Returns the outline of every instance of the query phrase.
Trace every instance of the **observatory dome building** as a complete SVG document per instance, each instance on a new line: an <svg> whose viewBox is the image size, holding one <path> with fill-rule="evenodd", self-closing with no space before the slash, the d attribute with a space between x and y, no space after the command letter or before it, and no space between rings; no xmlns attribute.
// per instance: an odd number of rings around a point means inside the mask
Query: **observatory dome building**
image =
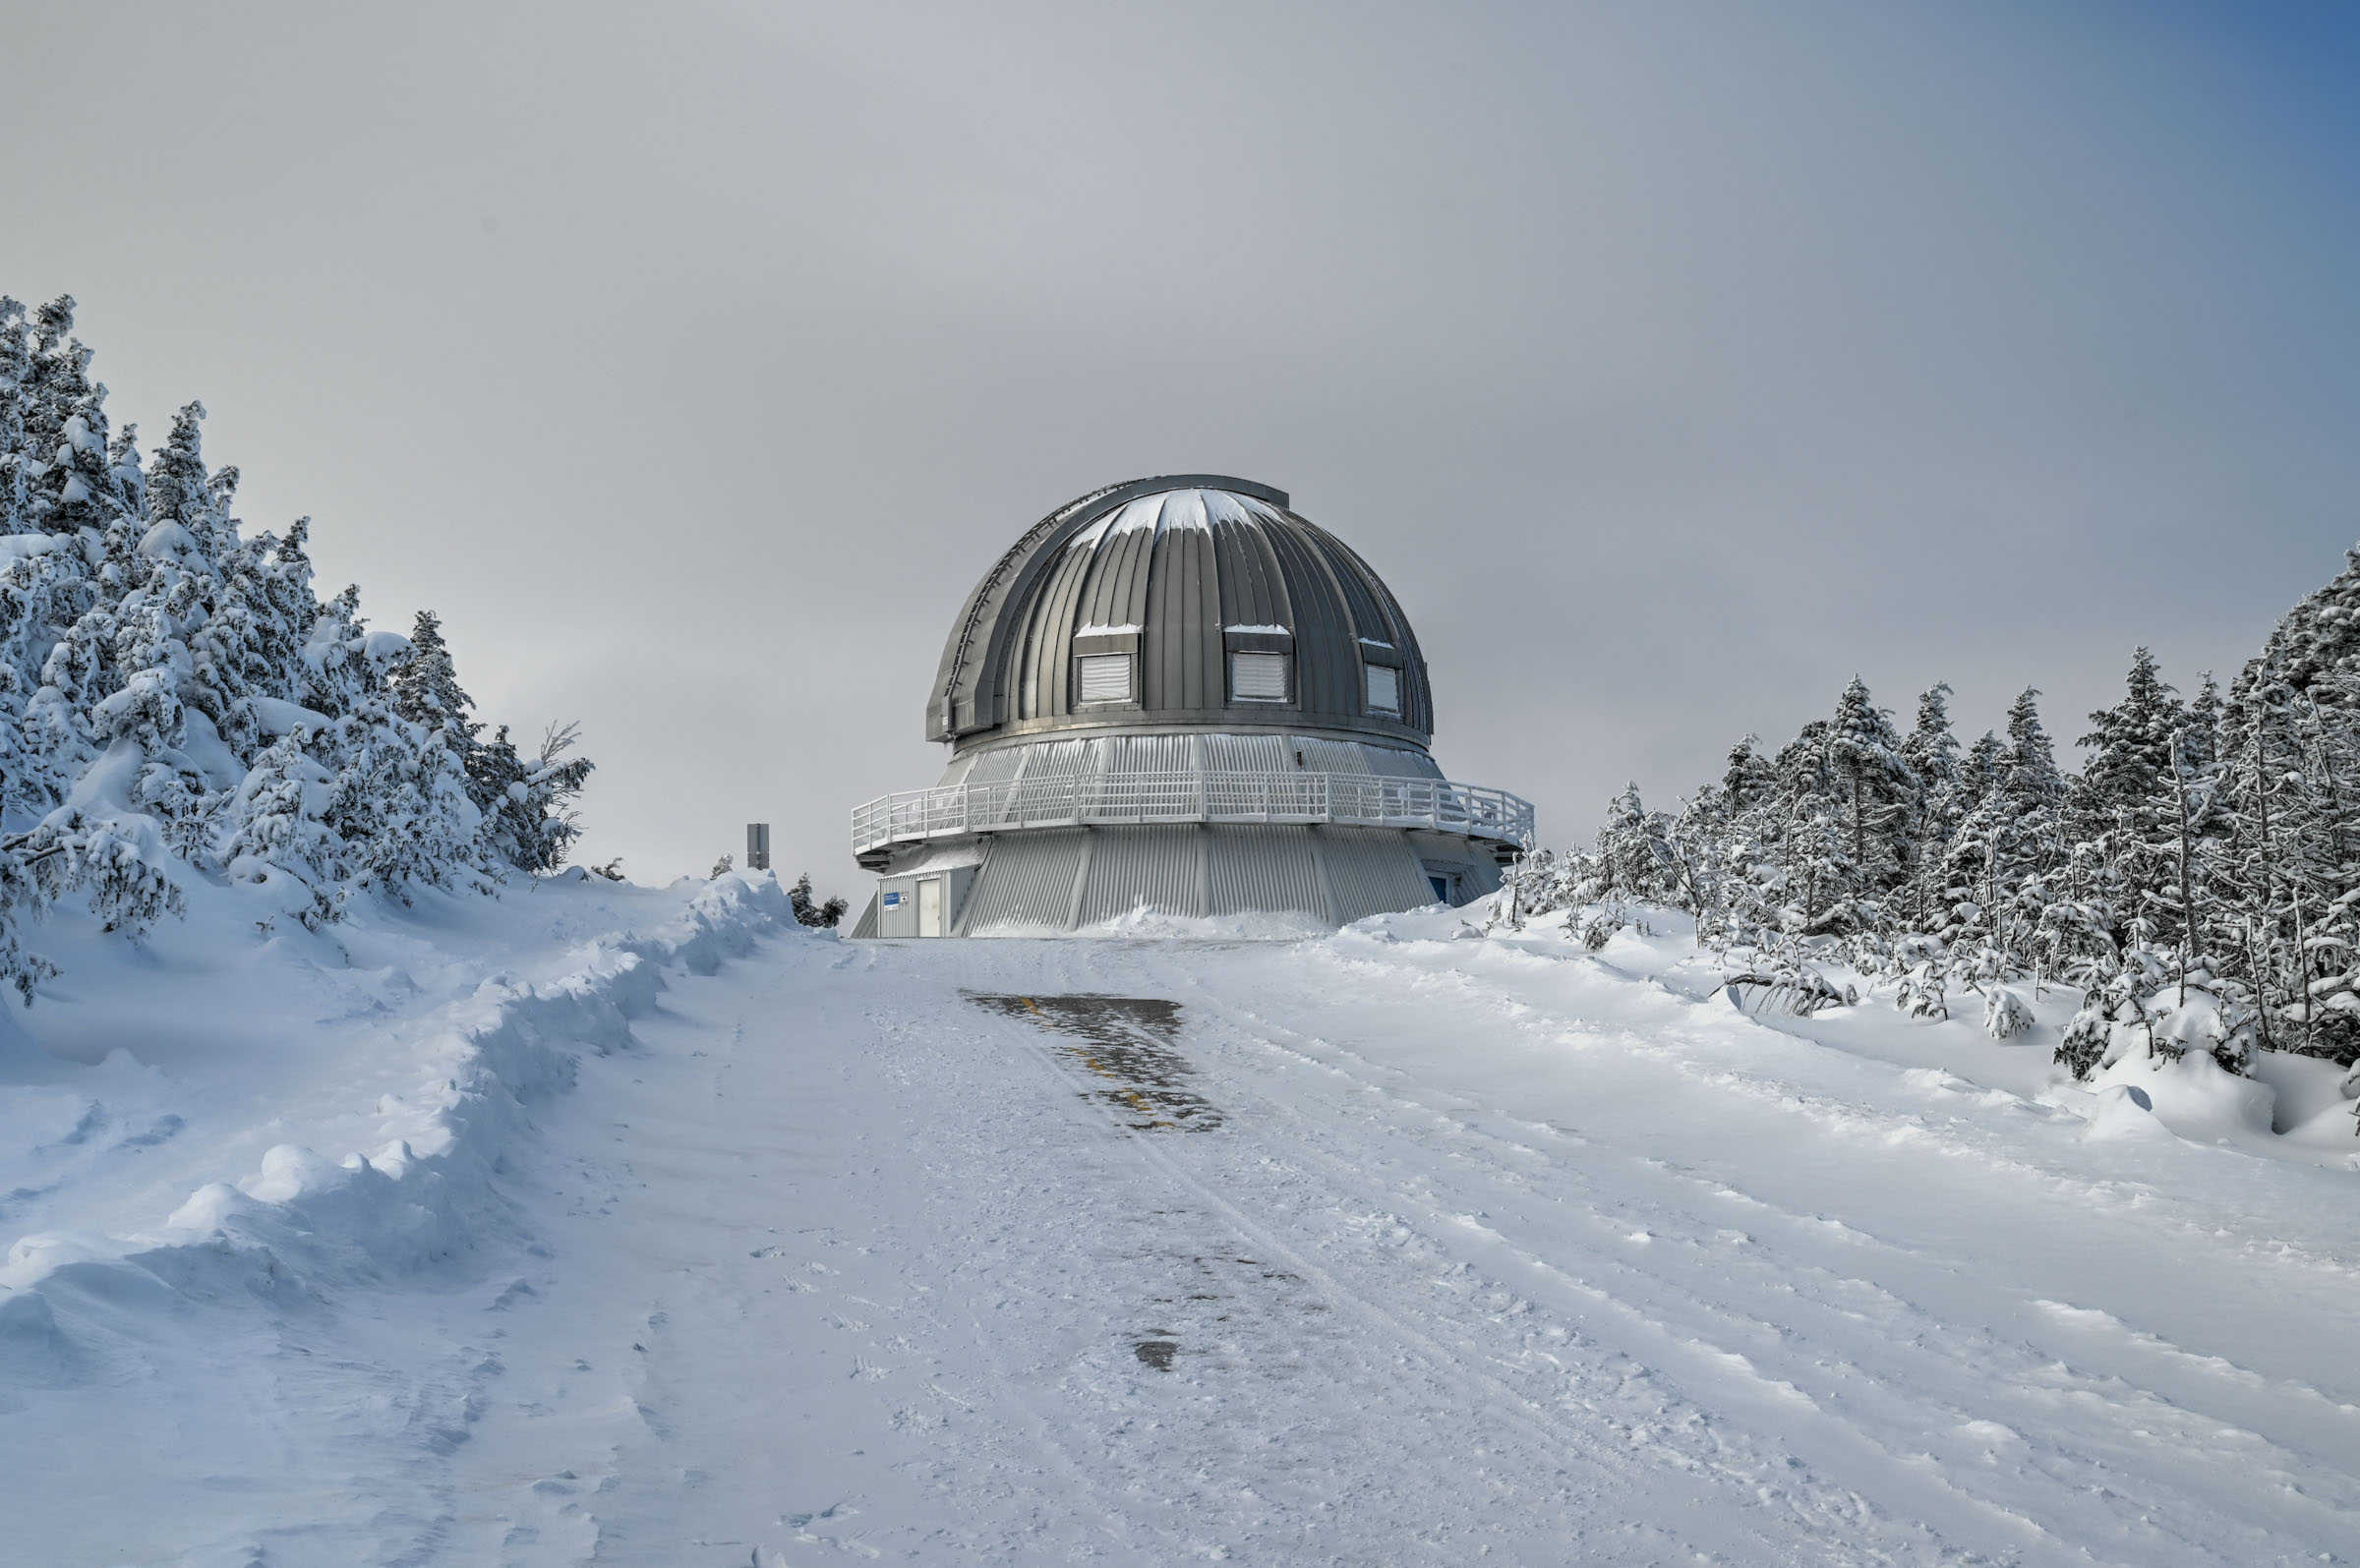
<svg viewBox="0 0 2360 1568"><path fill-rule="evenodd" d="M1194 474L1133 481L1085 494L1032 525L974 586L952 626L926 707L925 734L953 749L937 786L880 797L854 810L854 853L880 880L855 936L1058 935L1149 910L1180 918L1271 914L1294 926L1332 926L1378 912L1468 900L1498 888L1498 870L1532 842L1532 807L1509 793L1448 782L1428 752L1435 717L1426 667L1408 620L1390 590L1348 546L1293 511L1285 493L1243 479Z"/></svg>

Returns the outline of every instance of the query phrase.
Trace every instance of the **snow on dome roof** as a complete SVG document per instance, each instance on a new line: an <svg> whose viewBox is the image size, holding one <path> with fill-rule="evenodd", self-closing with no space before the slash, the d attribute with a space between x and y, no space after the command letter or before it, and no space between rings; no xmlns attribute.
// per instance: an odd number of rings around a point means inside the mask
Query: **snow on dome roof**
<svg viewBox="0 0 2360 1568"><path fill-rule="evenodd" d="M927 737L966 746L995 739L1068 729L1344 730L1423 747L1434 727L1426 667L1400 606L1377 574L1346 545L1291 510L1286 493L1250 481L1213 474L1141 479L1093 492L1041 518L1005 552L971 593L947 641L927 710ZM1278 654L1289 660L1285 700L1232 701L1230 655ZM1120 655L1135 661L1129 702L1079 704L1078 659ZM1372 708L1366 668L1373 664L1398 669L1398 715Z"/></svg>

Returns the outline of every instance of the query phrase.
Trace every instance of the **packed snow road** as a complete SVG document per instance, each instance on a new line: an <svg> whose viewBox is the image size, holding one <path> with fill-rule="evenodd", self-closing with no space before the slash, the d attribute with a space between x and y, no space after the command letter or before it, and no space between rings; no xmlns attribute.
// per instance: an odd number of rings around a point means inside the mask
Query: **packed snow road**
<svg viewBox="0 0 2360 1568"><path fill-rule="evenodd" d="M628 1050L588 1061L512 1175L532 1251L521 1266L436 1301L426 1335L464 1351L463 1440L357 1480L423 1520L401 1559L459 1563L1259 1562L2263 1564L2360 1557L2360 1233L2349 1173L2138 1132L2104 1137L2073 1107L1775 1032L1559 943L1450 941L1453 919L1414 916L1313 944L780 942L671 992Z"/></svg>
<svg viewBox="0 0 2360 1568"><path fill-rule="evenodd" d="M0 1467L14 1478L0 1562L244 1568L449 1565L940 1563L2109 1564L2132 1568L2360 1561L2360 1213L2346 1113L2288 1082L2278 1104L2301 1135L2204 1120L2051 1081L2056 997L2032 1038L2004 1043L1869 1003L1772 1030L1729 1008L1682 940L1623 934L1593 955L1553 929L1483 939L1439 910L1386 917L1314 942L843 942L798 931L774 880L737 877L666 891L558 882L502 901L430 900L318 934L246 935L228 918L158 931L133 982L59 989L0 1050L10 1146L0 1162Z"/></svg>

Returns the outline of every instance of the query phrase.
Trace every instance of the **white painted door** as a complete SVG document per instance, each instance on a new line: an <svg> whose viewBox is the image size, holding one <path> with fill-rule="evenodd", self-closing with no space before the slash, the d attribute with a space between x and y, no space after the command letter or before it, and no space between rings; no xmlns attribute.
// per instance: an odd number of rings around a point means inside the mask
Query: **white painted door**
<svg viewBox="0 0 2360 1568"><path fill-rule="evenodd" d="M943 927L943 880L939 878L924 878L917 882L917 934L921 937L941 937L945 934Z"/></svg>

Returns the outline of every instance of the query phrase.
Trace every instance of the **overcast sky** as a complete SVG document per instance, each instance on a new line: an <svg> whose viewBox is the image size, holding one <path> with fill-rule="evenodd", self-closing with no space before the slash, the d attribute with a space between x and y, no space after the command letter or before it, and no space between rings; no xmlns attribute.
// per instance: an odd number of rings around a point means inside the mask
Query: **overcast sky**
<svg viewBox="0 0 2360 1568"><path fill-rule="evenodd" d="M1858 671L1905 722L1920 687L1947 677L1969 739L2031 681L2066 740L2145 640L2176 680L2236 664L2360 535L2360 48L2344 6L1641 4L1610 6L607 5L384 7L7 5L0 125L0 293L78 296L114 414L158 439L179 401L206 401L208 456L241 465L249 529L312 513L324 593L355 579L376 625L438 609L482 711L525 730L579 717L596 763L585 852L651 879L703 868L767 818L781 864L852 893L846 810L870 794L931 784L943 758L918 737L927 683L963 593L1026 525L1079 492L1142 473L1213 470L1274 483L1388 578L1431 659L1445 770L1533 797L1551 842L1584 835L1626 776L1669 804L1748 729L1780 742Z"/></svg>

